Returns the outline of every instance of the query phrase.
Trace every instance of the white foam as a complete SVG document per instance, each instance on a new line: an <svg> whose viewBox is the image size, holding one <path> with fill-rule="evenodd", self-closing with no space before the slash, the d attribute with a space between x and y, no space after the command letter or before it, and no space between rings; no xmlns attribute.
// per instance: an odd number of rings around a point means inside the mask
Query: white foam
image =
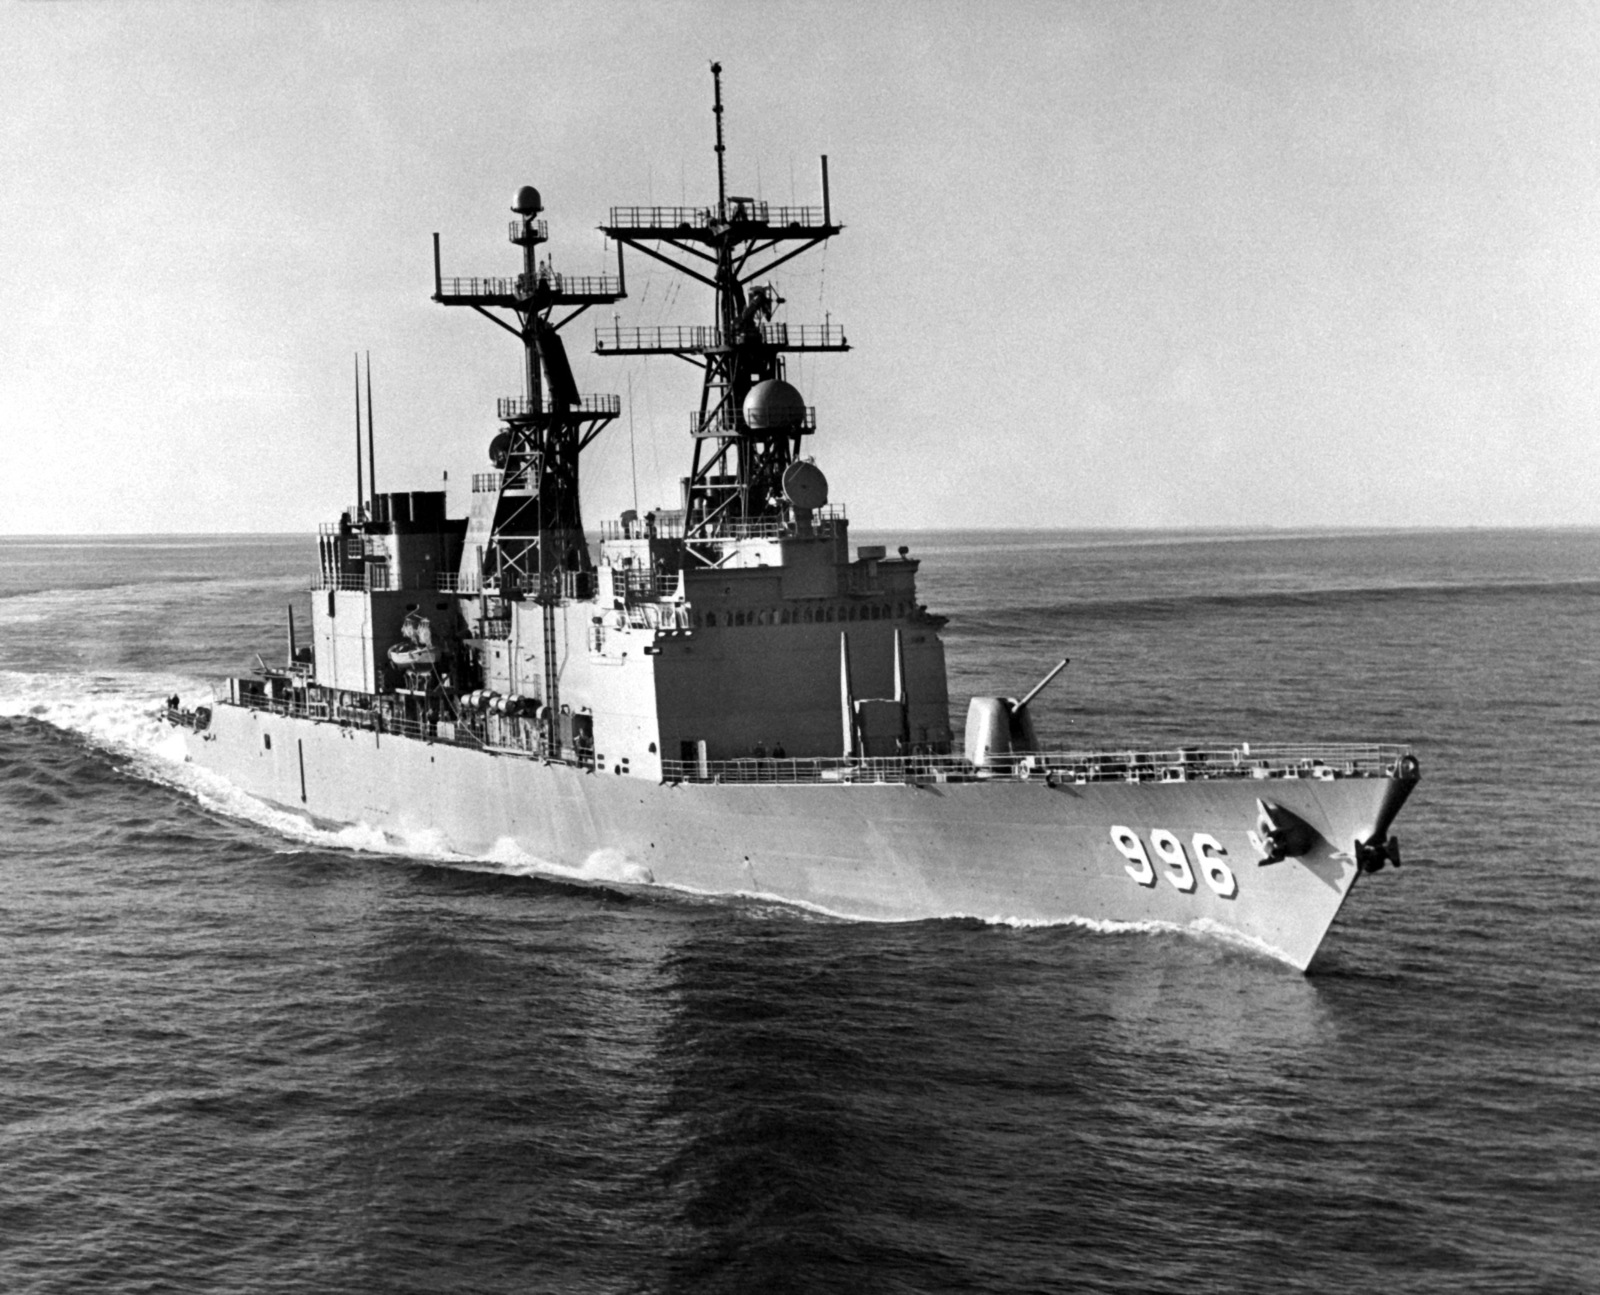
<svg viewBox="0 0 1600 1295"><path fill-rule="evenodd" d="M1289 964L1301 970L1305 969L1305 965L1278 947L1258 937L1252 936L1208 918L1198 918L1190 924L1190 929L1195 932Z"/></svg>
<svg viewBox="0 0 1600 1295"><path fill-rule="evenodd" d="M1179 924L1158 920L1121 921L1074 916L1057 919L1025 918L1013 916L992 916L978 919L989 925L1004 926L1014 929L1044 929L1063 927L1083 929L1096 934L1116 935L1123 934L1147 934L1167 932L1180 932L1186 929Z"/></svg>
<svg viewBox="0 0 1600 1295"><path fill-rule="evenodd" d="M184 756L183 738L157 715L165 698L171 694L210 695L210 686L180 676L142 673L52 674L0 671L0 717L37 719L58 728L78 734L95 745L122 755L168 763L182 763Z"/></svg>

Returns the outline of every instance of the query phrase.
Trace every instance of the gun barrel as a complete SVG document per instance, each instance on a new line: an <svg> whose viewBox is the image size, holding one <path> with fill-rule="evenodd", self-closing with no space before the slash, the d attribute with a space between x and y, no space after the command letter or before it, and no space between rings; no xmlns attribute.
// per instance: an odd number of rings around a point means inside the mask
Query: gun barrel
<svg viewBox="0 0 1600 1295"><path fill-rule="evenodd" d="M1015 707L1016 711L1021 711L1053 680L1064 670L1069 663L1070 658L1063 658L1034 688L1029 691Z"/></svg>

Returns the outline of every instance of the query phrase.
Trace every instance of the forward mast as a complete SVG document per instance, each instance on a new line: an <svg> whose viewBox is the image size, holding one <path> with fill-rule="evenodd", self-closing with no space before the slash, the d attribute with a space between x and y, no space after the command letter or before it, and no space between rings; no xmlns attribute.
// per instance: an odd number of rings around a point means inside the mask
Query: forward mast
<svg viewBox="0 0 1600 1295"><path fill-rule="evenodd" d="M474 498L491 491L495 496L491 521L478 557L476 545L460 591L506 601L534 600L543 608L543 652L547 739L556 744L554 717L559 698L556 610L564 600L592 598L595 575L581 516L580 454L621 410L617 395L579 393L559 331L591 306L614 303L626 295L620 275L571 277L555 273L548 258L540 263L537 250L548 238L547 222L539 218L543 203L537 188L525 185L518 191L508 238L523 251L523 273L513 278L442 278L438 234L434 236L435 302L469 307L519 339L524 349L524 396L499 399L497 413L504 427L489 446L499 480L482 473L474 481Z"/></svg>

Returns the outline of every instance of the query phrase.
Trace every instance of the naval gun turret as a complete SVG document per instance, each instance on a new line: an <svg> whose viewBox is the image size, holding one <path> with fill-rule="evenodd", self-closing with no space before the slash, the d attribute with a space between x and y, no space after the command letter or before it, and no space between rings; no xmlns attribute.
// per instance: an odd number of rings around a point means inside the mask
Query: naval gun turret
<svg viewBox="0 0 1600 1295"><path fill-rule="evenodd" d="M980 768L1003 762L1008 757L1038 752L1040 748L1028 706L1069 664L1069 659L1064 658L1020 700L1008 697L975 696L970 699L964 739L964 757L973 765Z"/></svg>

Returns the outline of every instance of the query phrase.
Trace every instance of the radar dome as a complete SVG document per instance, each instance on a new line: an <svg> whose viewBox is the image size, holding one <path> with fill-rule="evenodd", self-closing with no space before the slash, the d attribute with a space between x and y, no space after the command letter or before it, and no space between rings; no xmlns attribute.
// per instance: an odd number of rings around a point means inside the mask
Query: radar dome
<svg viewBox="0 0 1600 1295"><path fill-rule="evenodd" d="M528 217L538 214L542 209L541 195L537 189L532 186L524 185L518 190L512 210L518 214Z"/></svg>
<svg viewBox="0 0 1600 1295"><path fill-rule="evenodd" d="M510 441L509 433L501 432L492 439L489 448L489 458L496 468L503 468L507 458Z"/></svg>
<svg viewBox="0 0 1600 1295"><path fill-rule="evenodd" d="M805 425L807 413L805 402L800 392L790 384L780 379L768 379L754 385L746 396L743 406L744 421L753 429L795 429Z"/></svg>

